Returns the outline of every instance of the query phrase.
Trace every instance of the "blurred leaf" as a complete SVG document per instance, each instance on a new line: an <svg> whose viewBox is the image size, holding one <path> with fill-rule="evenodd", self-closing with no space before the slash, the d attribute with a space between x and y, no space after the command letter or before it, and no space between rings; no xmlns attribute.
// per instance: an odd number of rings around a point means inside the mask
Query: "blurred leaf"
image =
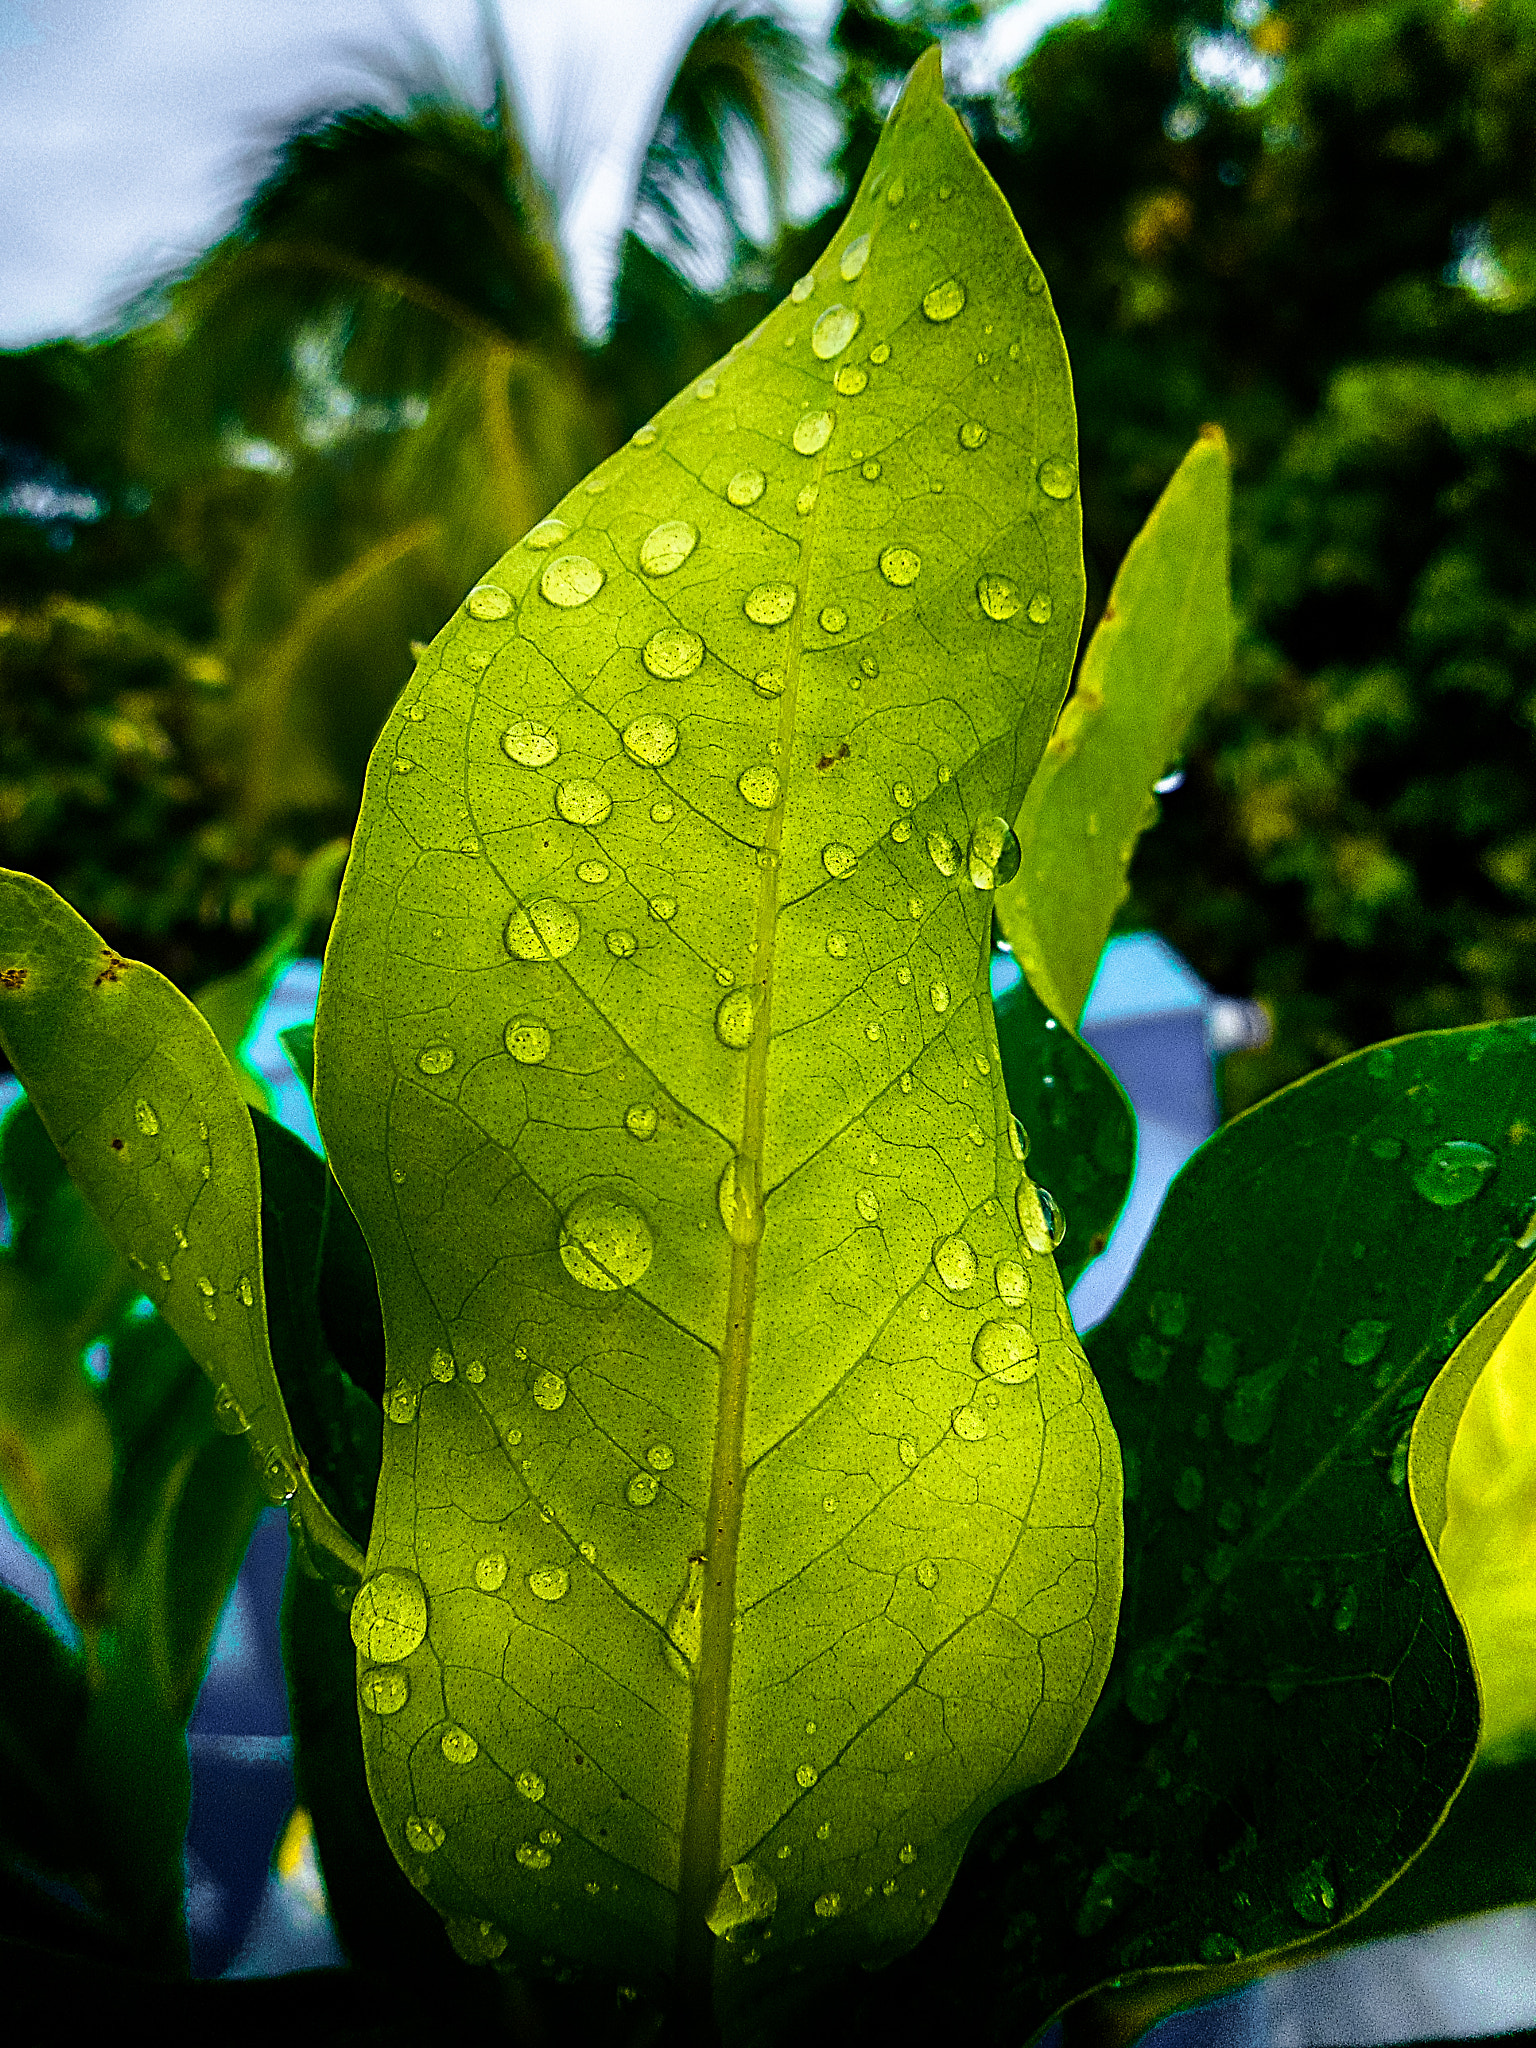
<svg viewBox="0 0 1536 2048"><path fill-rule="evenodd" d="M1018 876L997 896L997 917L1026 975L1062 1024L1076 1027L1117 908L1127 893L1127 874L1139 835L1158 815L1151 787L1177 757L1193 718L1229 672L1232 636L1228 569L1230 482L1227 442L1219 427L1207 427L1185 457L1120 566L1108 604L1018 817L1022 858Z"/></svg>
<svg viewBox="0 0 1536 2048"><path fill-rule="evenodd" d="M1064 1292L1069 1292L1086 1266L1103 1251L1125 1201L1134 1173L1137 1143L1135 1116L1128 1097L1112 1072L1072 1030L1060 1026L1025 979L993 1003L999 1048L1010 1108L1026 1134L1030 1172L1038 1188L1050 1190L1050 1205L1061 1218L1064 1233L1054 1255Z"/></svg>

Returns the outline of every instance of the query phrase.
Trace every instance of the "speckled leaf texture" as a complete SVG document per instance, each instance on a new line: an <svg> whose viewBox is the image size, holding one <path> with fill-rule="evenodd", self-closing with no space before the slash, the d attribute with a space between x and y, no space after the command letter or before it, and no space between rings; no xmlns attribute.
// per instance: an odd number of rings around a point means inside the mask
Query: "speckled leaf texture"
<svg viewBox="0 0 1536 2048"><path fill-rule="evenodd" d="M1042 276L944 100L937 51L914 68L843 229L786 303L505 555L432 645L378 743L325 969L315 1036L318 1112L334 1168L379 1268L388 1352L384 1462L366 1581L353 1613L369 1785L394 1851L469 1954L564 1958L749 2004L787 1969L895 1955L932 1922L970 1832L999 1797L1059 1770L1093 1706L1111 1650L1120 1576L1120 1471L1114 1435L1072 1327L1004 1092L987 984L992 891L1018 857L1007 830L1061 703L1083 609L1074 417L1066 357Z"/></svg>

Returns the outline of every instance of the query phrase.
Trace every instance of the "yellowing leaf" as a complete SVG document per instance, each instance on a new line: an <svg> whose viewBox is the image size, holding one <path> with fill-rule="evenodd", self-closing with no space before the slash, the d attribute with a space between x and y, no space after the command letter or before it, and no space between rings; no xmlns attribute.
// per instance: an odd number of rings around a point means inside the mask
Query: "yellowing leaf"
<svg viewBox="0 0 1536 2048"><path fill-rule="evenodd" d="M1214 426L1203 428L1121 563L1108 604L1083 659L1077 687L1062 713L1018 816L1022 858L1017 878L997 897L998 920L1038 995L1062 1022L1075 1029L1118 905L1138 837L1158 815L1151 785L1176 757L1192 720L1230 668L1232 634L1228 572L1229 462L1225 436Z"/></svg>
<svg viewBox="0 0 1536 2048"><path fill-rule="evenodd" d="M785 1968L893 1955L930 1925L976 1822L1003 1795L1058 1771L1093 1705L1111 1648L1120 1577L1120 1473L1114 1436L1068 1317L1042 1212L1010 1126L987 985L992 891L1018 857L1009 828L1063 693L1083 607L1074 423L1065 353L1040 273L943 99L936 51L914 70L843 229L784 306L534 528L477 587L426 656L376 747L324 975L315 1040L318 1111L333 1165L378 1267L388 1351L384 1464L364 1586L352 1613L369 1784L392 1849L470 1954L573 1957L639 1979L676 1969L696 2002L752 1998Z"/></svg>

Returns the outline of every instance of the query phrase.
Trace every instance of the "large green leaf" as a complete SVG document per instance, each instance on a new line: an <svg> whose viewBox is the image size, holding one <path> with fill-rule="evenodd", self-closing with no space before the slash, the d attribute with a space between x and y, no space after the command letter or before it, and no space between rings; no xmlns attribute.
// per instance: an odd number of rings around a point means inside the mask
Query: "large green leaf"
<svg viewBox="0 0 1536 2048"><path fill-rule="evenodd" d="M992 882L1014 858L1007 829L1058 709L1083 607L1069 372L1043 280L943 98L936 51L915 68L843 230L785 304L508 554L433 643L376 748L323 978L315 1045L321 1130L378 1267L388 1348L384 1469L355 1629L369 1782L393 1850L442 1913L488 1953L586 1960L641 1982L675 1966L694 2006L754 1998L785 1968L898 1953L931 1923L970 1831L1001 1795L1060 1769L1094 1700L1110 1649L1119 1582L1119 1464L1113 1436L1070 1324L1039 1206L1011 1138L987 983Z"/></svg>
<svg viewBox="0 0 1536 2048"><path fill-rule="evenodd" d="M0 1042L81 1192L152 1300L217 1389L216 1417L231 1434L248 1434L269 1498L289 1502L310 1543L355 1573L362 1559L315 1492L284 1412L269 1351L262 1269L259 1172L250 1118L234 1075L210 1028L186 997L154 970L119 956L47 886L25 874L0 869Z"/></svg>
<svg viewBox="0 0 1536 2048"><path fill-rule="evenodd" d="M1226 1125L1176 1177L1129 1289L1087 1342L1124 1448L1127 1479L1125 1596L1113 1670L1095 1715L1061 1779L1010 1804L973 1848L917 1972L901 1962L833 2012L845 2028L943 2017L935 1982L963 1980L976 1988L976 2043L1019 2041L1090 1989L1149 1970L1274 1955L1368 1906L1429 1839L1471 1763L1479 1725L1473 1666L1409 1493L1409 1438L1427 1392L1463 1340L1531 1266L1536 1150L1527 1110L1536 1079L1529 1020L1409 1038L1340 1061ZM1415 1487L1429 1505L1452 1438L1439 1390L1415 1444ZM1469 1390L1460 1357L1441 1385Z"/></svg>
<svg viewBox="0 0 1536 2048"><path fill-rule="evenodd" d="M1203 428L1120 565L1108 604L1083 658L1078 681L1025 798L1017 823L1023 856L1018 877L996 897L998 919L1032 985L1062 1023L1076 1027L1116 911L1126 894L1128 870L1139 834L1159 815L1151 785L1176 758L1193 717L1229 672L1232 640L1228 557L1230 478L1226 440L1218 426Z"/></svg>

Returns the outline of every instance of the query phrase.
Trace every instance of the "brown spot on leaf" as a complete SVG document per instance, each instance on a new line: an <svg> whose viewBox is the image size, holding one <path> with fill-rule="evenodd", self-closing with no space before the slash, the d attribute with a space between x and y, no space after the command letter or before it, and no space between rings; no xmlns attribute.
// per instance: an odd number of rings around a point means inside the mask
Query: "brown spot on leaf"
<svg viewBox="0 0 1536 2048"><path fill-rule="evenodd" d="M26 984L30 971L24 967L9 967L0 970L0 989L10 992L18 991Z"/></svg>
<svg viewBox="0 0 1536 2048"><path fill-rule="evenodd" d="M1092 1234L1088 1243L1088 1252L1090 1257L1096 1257L1104 1251L1108 1241L1107 1233L1099 1231Z"/></svg>
<svg viewBox="0 0 1536 2048"><path fill-rule="evenodd" d="M822 755L816 763L818 770L825 770L850 757L850 745L845 741L838 748L835 753Z"/></svg>
<svg viewBox="0 0 1536 2048"><path fill-rule="evenodd" d="M119 1137L114 1137L110 1142L111 1148L116 1152L121 1152L124 1148L124 1141Z"/></svg>
<svg viewBox="0 0 1536 2048"><path fill-rule="evenodd" d="M103 948L104 963L92 986L100 987L103 983L117 983L130 964L128 961L109 949Z"/></svg>

